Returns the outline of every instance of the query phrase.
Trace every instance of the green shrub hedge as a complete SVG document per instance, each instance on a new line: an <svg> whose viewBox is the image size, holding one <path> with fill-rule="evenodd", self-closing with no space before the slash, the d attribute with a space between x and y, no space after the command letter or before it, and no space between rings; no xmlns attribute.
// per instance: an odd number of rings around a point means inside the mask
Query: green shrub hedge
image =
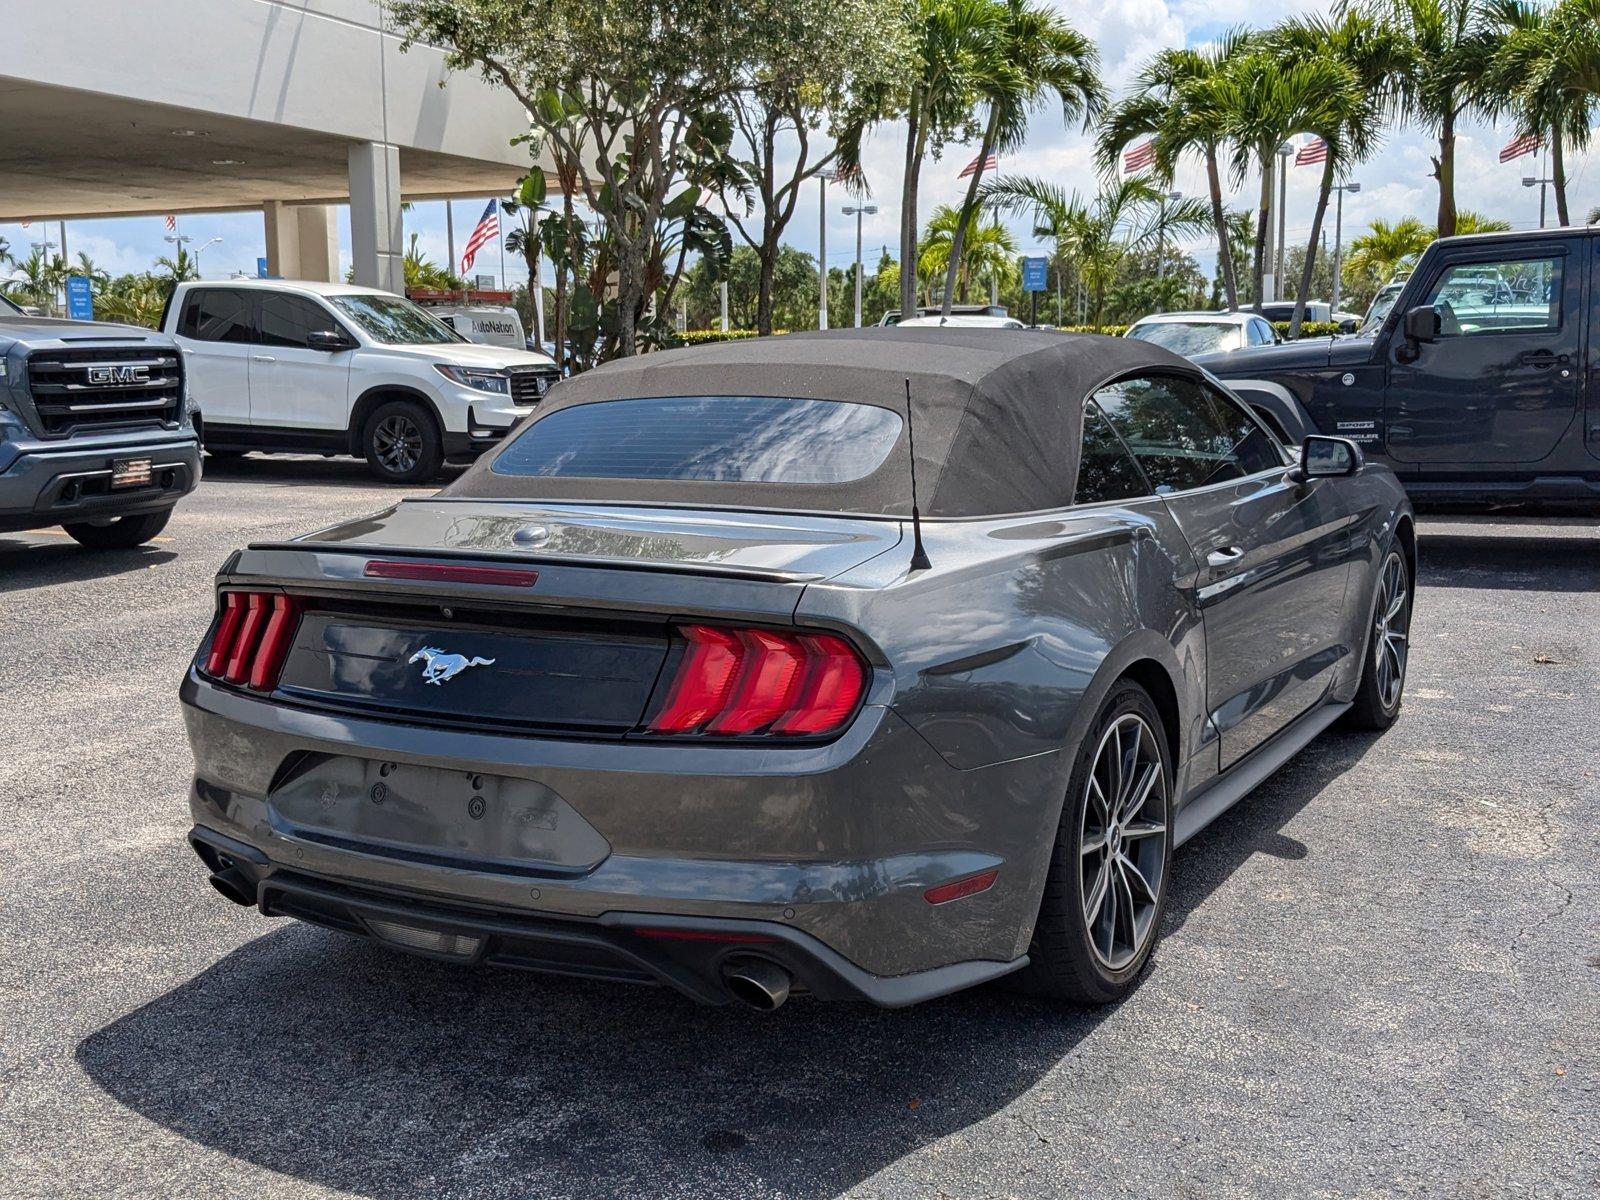
<svg viewBox="0 0 1600 1200"><path fill-rule="evenodd" d="M758 336L754 330L742 329L733 329L726 332L719 330L691 330L676 335L678 344L688 346L749 339ZM1086 325L1059 326L1058 331L1072 333L1100 333L1107 336L1123 336L1130 326L1126 324L1106 324L1099 329ZM1336 322L1303 322L1301 336L1305 338L1325 337L1337 334L1340 330ZM1289 322L1277 322L1274 326L1280 337L1288 338ZM775 330L774 334L783 334L787 330Z"/></svg>

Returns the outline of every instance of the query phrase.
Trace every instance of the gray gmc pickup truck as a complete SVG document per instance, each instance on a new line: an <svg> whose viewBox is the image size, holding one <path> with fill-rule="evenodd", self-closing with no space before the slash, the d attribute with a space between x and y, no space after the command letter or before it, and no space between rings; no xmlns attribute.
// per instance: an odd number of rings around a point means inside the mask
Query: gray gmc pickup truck
<svg viewBox="0 0 1600 1200"><path fill-rule="evenodd" d="M181 355L172 339L151 329L29 316L0 304L0 533L59 526L80 543L94 549L130 548L151 540L164 528L177 501L197 485L201 473L198 444L190 414Z"/></svg>

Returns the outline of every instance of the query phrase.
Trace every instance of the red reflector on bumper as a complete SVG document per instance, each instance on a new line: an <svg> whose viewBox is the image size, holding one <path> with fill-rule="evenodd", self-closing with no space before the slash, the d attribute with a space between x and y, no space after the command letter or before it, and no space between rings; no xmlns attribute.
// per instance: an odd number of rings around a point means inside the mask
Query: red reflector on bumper
<svg viewBox="0 0 1600 1200"><path fill-rule="evenodd" d="M447 582L516 587L533 587L538 579L538 571L517 568L493 567L387 560L373 560L366 563L364 573L366 577L436 582Z"/></svg>
<svg viewBox="0 0 1600 1200"><path fill-rule="evenodd" d="M972 876L938 885L925 891L924 898L928 903L936 905L946 903L986 891L997 881L998 869L992 869Z"/></svg>

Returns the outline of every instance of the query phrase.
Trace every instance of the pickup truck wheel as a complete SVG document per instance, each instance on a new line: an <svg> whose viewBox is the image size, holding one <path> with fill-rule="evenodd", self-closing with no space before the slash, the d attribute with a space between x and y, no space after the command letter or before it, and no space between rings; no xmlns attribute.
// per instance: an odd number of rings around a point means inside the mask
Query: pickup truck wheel
<svg viewBox="0 0 1600 1200"><path fill-rule="evenodd" d="M157 513L122 517L104 524L74 523L63 525L64 530L84 547L97 550L127 549L139 546L159 535L169 522L172 512L170 508Z"/></svg>
<svg viewBox="0 0 1600 1200"><path fill-rule="evenodd" d="M1113 689L1080 747L1073 770L1029 952L1029 966L1014 978L1018 987L1036 994L1083 1004L1103 1004L1122 998L1134 985L1158 938L1166 899L1171 853L1171 774L1162 719L1147 692L1130 680Z"/></svg>
<svg viewBox="0 0 1600 1200"><path fill-rule="evenodd" d="M431 479L437 475L443 462L442 438L431 415L414 401L398 400L380 405L369 417L363 430L362 443L366 459L373 473L387 482L416 483Z"/></svg>

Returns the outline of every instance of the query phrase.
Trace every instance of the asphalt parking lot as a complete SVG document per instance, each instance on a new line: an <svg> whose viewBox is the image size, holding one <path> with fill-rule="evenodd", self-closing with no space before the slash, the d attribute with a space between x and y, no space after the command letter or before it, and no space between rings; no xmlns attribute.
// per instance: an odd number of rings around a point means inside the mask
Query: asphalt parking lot
<svg viewBox="0 0 1600 1200"><path fill-rule="evenodd" d="M1116 1009L1072 1011L988 989L897 1012L797 1001L773 1015L696 1008L673 994L423 963L231 906L213 893L184 841L189 759L176 699L177 682L211 615L211 574L236 544L307 531L407 495L371 482L353 461L256 459L215 467L156 544L139 551L91 555L62 535L0 535L0 1196L718 1197L1593 1196L1600 1187L1600 525L1594 519L1425 517L1413 656L1405 712L1387 735L1326 735L1177 856L1164 940L1139 990Z"/></svg>

